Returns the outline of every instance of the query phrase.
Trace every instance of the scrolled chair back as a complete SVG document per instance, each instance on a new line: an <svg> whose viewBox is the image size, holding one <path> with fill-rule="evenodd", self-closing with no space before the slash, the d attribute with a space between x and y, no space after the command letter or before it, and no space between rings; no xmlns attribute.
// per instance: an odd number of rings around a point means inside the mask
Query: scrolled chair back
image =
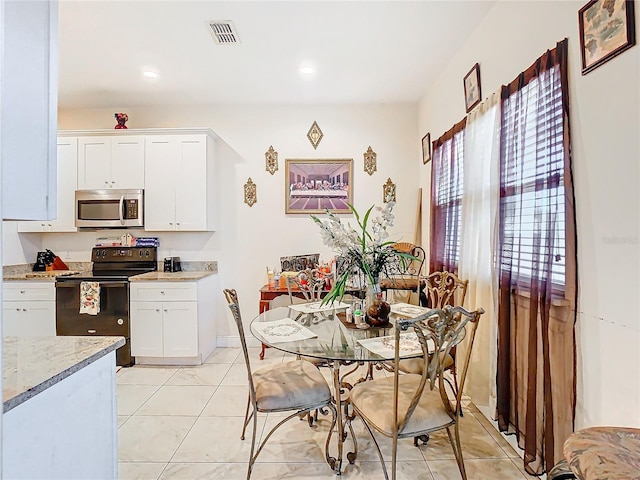
<svg viewBox="0 0 640 480"><path fill-rule="evenodd" d="M449 415L452 419L457 418L460 410L458 406L460 402L478 322L484 312L483 308L470 312L459 306L454 307L447 305L441 309L432 309L415 318L398 320L395 329L395 363L399 362L399 353L400 337L402 332L411 329L415 332L422 349L424 362L421 380L408 410L398 417L396 412L396 419L404 417L404 421L397 426L400 432L410 417L422 394L424 389L428 384L430 391L438 387L443 402ZM445 358L467 335L469 335L467 346L459 379L459 387L456 393L456 404L452 406L445 389L445 382L443 374L445 367ZM399 373L396 368L394 386L394 391L397 393ZM396 404L393 409L398 409Z"/></svg>
<svg viewBox="0 0 640 480"><path fill-rule="evenodd" d="M442 308L448 305L463 305L468 285L468 280L462 280L456 274L446 271L437 271L430 274L426 277L426 292L428 305L432 308Z"/></svg>
<svg viewBox="0 0 640 480"><path fill-rule="evenodd" d="M255 392L248 352L242 319L240 311L237 293L235 289L224 289L223 292L236 323L247 370L250 394L250 399L252 403L255 403Z"/></svg>

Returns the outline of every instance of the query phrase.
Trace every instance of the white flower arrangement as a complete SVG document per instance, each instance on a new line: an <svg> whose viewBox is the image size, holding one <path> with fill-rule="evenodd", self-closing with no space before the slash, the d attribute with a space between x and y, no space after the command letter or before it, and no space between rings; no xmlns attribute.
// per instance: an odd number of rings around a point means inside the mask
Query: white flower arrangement
<svg viewBox="0 0 640 480"><path fill-rule="evenodd" d="M310 216L320 226L323 243L337 253L341 258L341 270L332 289L324 299L323 304L344 297L349 274L355 271L362 273L370 285L378 285L380 274L384 272L389 262L395 260L398 256L413 259L411 255L397 252L389 247L395 242L388 241L389 235L388 229L393 226L395 216L393 215L394 201L387 201L383 207L371 206L367 211L362 219L354 207L349 203L349 208L354 215L359 229L354 228L349 224L343 224L339 217L327 210L327 219L323 220L314 215ZM375 209L376 215L371 219L371 215ZM370 223L371 231L366 230Z"/></svg>

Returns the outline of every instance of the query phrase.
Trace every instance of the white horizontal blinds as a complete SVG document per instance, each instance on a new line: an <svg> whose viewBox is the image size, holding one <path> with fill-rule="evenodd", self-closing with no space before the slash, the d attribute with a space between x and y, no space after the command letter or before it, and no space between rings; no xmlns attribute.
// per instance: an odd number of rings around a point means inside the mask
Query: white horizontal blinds
<svg viewBox="0 0 640 480"><path fill-rule="evenodd" d="M463 190L463 156L464 130L460 130L445 141L440 143L434 150L432 171L433 190L432 245L431 266L431 271L443 268L452 271L457 270L460 248L461 218L461 210Z"/></svg>
<svg viewBox="0 0 640 480"><path fill-rule="evenodd" d="M501 213L503 242L502 269L512 272L512 283L522 277L546 282L550 277L554 289L563 290L565 282L565 216L563 119L560 68L556 66L542 72L525 86L513 93L503 101L502 117L501 176Z"/></svg>

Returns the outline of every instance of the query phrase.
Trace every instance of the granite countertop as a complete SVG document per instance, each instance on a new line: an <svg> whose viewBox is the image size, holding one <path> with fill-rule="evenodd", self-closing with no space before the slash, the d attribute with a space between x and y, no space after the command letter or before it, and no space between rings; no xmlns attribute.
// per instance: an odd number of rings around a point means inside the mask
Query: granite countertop
<svg viewBox="0 0 640 480"><path fill-rule="evenodd" d="M51 337L33 337L27 338L3 337L2 359L3 377L2 383L3 395L3 412L7 412L62 380L121 346L125 343L124 337L77 337L71 336Z"/></svg>
<svg viewBox="0 0 640 480"><path fill-rule="evenodd" d="M55 270L51 271L6 274L2 277L4 281L41 281L54 282L57 276L67 276L81 273L80 271L72 270Z"/></svg>
<svg viewBox="0 0 640 480"><path fill-rule="evenodd" d="M141 281L196 281L216 273L213 271L192 271L170 272L165 272L155 271L129 277L130 282Z"/></svg>

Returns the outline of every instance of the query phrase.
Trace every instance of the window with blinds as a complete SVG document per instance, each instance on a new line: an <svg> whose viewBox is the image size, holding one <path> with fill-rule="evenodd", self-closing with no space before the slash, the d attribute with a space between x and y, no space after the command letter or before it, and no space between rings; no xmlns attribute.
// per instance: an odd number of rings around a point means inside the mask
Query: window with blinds
<svg viewBox="0 0 640 480"><path fill-rule="evenodd" d="M464 128L455 133L451 133L446 140L438 140L434 149L432 164L432 194L431 249L431 271L443 269L451 271L457 271L460 249L461 217L461 210L463 190L463 158Z"/></svg>
<svg viewBox="0 0 640 480"><path fill-rule="evenodd" d="M526 85L503 100L502 111L501 156L501 234L505 248L500 260L502 269L511 271L514 278L523 277L545 281L550 278L555 290L563 290L565 282L565 215L563 119L561 82L559 66L555 66L539 74Z"/></svg>

